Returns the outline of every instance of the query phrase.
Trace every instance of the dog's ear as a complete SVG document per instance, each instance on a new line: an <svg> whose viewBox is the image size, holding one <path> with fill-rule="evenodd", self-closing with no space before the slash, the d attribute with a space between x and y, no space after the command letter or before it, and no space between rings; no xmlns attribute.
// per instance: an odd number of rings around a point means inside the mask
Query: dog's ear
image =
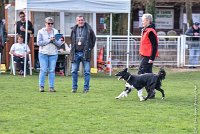
<svg viewBox="0 0 200 134"><path fill-rule="evenodd" d="M126 68L122 71L127 72L128 72L128 68Z"/></svg>

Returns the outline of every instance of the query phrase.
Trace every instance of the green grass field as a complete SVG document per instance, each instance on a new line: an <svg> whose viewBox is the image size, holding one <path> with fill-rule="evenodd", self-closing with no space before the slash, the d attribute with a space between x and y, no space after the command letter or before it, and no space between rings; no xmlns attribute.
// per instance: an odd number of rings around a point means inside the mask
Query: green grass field
<svg viewBox="0 0 200 134"><path fill-rule="evenodd" d="M130 93L128 97L120 100L115 100L115 98L124 88L124 81L118 81L116 77L101 74L99 75L92 75L90 92L86 94L82 94L83 86L83 77L79 77L79 86L78 93L71 93L71 76L66 77L56 76L55 88L58 92L54 93L46 92L40 93L38 89L38 74L24 78L25 77L6 74L0 74L0 134L71 134L190 134L194 133L195 120L194 111L194 97L195 95L194 88L196 84L200 88L200 71L186 72L173 71L167 68L168 73L166 78L163 82L163 89L165 89L166 98L161 101L161 94L157 91L156 99L140 102L135 90ZM44 88L47 92L48 85Z"/></svg>

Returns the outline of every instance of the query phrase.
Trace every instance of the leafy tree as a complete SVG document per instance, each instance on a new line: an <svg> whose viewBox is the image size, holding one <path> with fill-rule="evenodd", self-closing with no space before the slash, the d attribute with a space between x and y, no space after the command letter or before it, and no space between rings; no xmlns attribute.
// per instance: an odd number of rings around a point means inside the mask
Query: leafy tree
<svg viewBox="0 0 200 134"><path fill-rule="evenodd" d="M0 20L4 19L5 17L5 7L4 4L5 6L5 1L4 0L0 0Z"/></svg>
<svg viewBox="0 0 200 134"><path fill-rule="evenodd" d="M185 3L186 10L187 22L189 25L190 26L194 25L193 24L192 15L192 2L190 0L186 0Z"/></svg>
<svg viewBox="0 0 200 134"><path fill-rule="evenodd" d="M153 22L155 22L155 0L146 0L145 3L145 13L148 13L152 15L153 17Z"/></svg>

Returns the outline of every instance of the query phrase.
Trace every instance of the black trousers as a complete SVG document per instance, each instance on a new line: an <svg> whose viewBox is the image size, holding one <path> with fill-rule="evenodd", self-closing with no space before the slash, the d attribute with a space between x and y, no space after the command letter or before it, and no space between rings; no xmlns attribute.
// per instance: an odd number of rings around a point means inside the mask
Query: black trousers
<svg viewBox="0 0 200 134"><path fill-rule="evenodd" d="M152 71L153 63L148 63L150 58L150 57L143 56L142 59L142 60L139 67L138 74L150 73L154 73ZM154 92L153 90L154 94L153 92L152 96L149 97L151 98L155 97L155 90ZM146 87L145 87L147 92L149 93L149 89Z"/></svg>
<svg viewBox="0 0 200 134"><path fill-rule="evenodd" d="M152 71L153 63L148 63L150 58L150 57L143 56L142 59L142 60L139 67L138 74L151 73L152 73Z"/></svg>
<svg viewBox="0 0 200 134"><path fill-rule="evenodd" d="M24 59L26 58L22 58L20 57L14 56L14 61L16 62L17 68L18 69L24 71ZM26 66L27 68L28 66L28 59L27 57Z"/></svg>

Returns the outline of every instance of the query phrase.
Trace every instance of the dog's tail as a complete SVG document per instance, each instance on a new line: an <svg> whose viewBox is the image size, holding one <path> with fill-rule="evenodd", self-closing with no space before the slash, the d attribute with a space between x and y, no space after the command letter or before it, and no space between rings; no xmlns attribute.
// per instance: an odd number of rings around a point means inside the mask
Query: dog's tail
<svg viewBox="0 0 200 134"><path fill-rule="evenodd" d="M162 80L164 80L166 75L166 72L163 67L161 67L158 73L159 78Z"/></svg>

